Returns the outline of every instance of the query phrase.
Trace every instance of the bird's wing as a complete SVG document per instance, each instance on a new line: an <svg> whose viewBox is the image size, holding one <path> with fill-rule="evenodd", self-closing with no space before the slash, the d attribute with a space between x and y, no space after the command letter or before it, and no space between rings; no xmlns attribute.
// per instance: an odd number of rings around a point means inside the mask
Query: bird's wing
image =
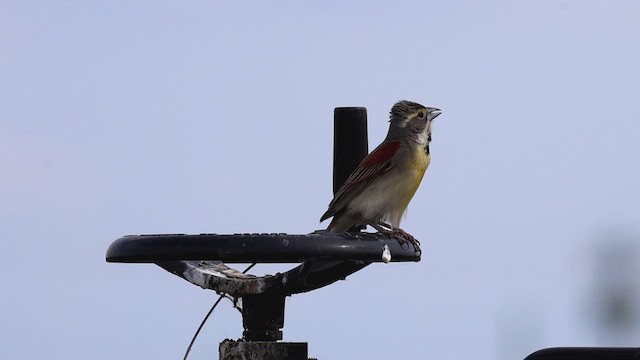
<svg viewBox="0 0 640 360"><path fill-rule="evenodd" d="M391 159L400 147L400 142L392 141L394 142L386 142L380 145L364 158L355 170L351 174L337 192L328 209L321 218L321 221L333 216L342 209L371 183L375 180L382 174L388 171L391 167Z"/></svg>

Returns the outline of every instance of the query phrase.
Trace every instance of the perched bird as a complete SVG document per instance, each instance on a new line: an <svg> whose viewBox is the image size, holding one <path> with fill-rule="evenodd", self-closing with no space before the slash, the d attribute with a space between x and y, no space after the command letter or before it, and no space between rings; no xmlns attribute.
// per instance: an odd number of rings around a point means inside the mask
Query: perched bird
<svg viewBox="0 0 640 360"><path fill-rule="evenodd" d="M390 126L387 136L380 145L365 157L337 192L319 221L334 217L326 230L335 234L345 232L355 227L370 225L381 233L394 238L401 243L411 242L418 251L419 241L398 227L409 203L419 186L430 161L430 145L432 130L432 121L441 113L440 109L427 107L414 102L404 100L396 103L392 108L390 114Z"/></svg>

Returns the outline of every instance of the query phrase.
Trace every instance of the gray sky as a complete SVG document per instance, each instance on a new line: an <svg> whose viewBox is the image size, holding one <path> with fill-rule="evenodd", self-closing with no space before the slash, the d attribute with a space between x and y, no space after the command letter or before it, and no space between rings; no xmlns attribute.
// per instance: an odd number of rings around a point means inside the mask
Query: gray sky
<svg viewBox="0 0 640 360"><path fill-rule="evenodd" d="M0 310L0 359L178 359L215 296L152 265L108 264L103 259L110 242L125 234L156 233L313 232L331 197L332 115L335 106L366 106L369 111L369 139L372 148L386 135L388 110L396 100L407 99L444 110L435 123L432 163L402 226L422 241L424 253L421 263L374 265L332 286L288 299L284 334L287 341L309 341L310 356L322 359L458 359L518 359L543 346L608 345L587 323L592 244L612 228L638 240L640 213L640 99L640 5L634 1L568 1L332 2L191 2L145 1L122 3L107 1L82 2L4 1L0 3L0 269L3 288ZM241 315L226 302L217 309L194 348L191 359L215 359L220 340L241 337Z"/></svg>

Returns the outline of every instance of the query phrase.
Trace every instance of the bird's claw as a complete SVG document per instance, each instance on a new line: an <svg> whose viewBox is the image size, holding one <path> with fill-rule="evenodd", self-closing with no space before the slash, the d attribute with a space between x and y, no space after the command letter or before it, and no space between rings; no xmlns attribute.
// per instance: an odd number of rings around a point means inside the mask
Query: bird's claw
<svg viewBox="0 0 640 360"><path fill-rule="evenodd" d="M408 243L414 247L415 252L421 252L420 243L417 239L410 234L399 228L397 228L390 231L389 236L395 239L399 242L401 246Z"/></svg>
<svg viewBox="0 0 640 360"><path fill-rule="evenodd" d="M370 224L381 233L394 239L398 241L402 248L406 243L413 245L415 252L421 252L420 243L417 239L410 234L399 228L394 228L387 224L380 221L374 224L376 225Z"/></svg>

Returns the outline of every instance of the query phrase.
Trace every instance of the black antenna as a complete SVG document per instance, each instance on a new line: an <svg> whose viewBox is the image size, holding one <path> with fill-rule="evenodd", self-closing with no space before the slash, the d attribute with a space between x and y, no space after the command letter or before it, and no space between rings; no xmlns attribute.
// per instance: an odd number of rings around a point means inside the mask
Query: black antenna
<svg viewBox="0 0 640 360"><path fill-rule="evenodd" d="M333 175L333 192L335 194L364 157L368 154L367 113L366 107L339 107L334 109L334 152Z"/></svg>

